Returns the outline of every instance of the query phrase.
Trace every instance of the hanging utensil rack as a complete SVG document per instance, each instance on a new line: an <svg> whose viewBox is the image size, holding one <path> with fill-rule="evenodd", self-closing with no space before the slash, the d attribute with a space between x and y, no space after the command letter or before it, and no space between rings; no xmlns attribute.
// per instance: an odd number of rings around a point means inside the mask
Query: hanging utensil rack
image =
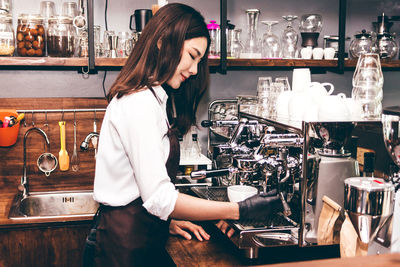
<svg viewBox="0 0 400 267"><path fill-rule="evenodd" d="M39 109L21 110L17 110L17 113L59 113L78 112L104 112L107 110L104 108L94 108L90 109Z"/></svg>

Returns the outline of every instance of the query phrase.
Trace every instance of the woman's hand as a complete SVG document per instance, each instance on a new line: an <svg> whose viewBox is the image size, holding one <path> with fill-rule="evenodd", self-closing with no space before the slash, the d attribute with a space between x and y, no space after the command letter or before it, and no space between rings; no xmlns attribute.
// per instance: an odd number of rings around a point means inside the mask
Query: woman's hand
<svg viewBox="0 0 400 267"><path fill-rule="evenodd" d="M216 225L218 229L219 229L225 234L229 237L231 237L234 233L235 232L234 229L230 228L229 224L226 221L220 220Z"/></svg>
<svg viewBox="0 0 400 267"><path fill-rule="evenodd" d="M173 235L180 235L188 240L192 238L191 234L184 230L187 230L194 234L199 241L208 240L209 240L210 236L201 226L194 224L189 221L185 221L177 220L172 219L169 226L169 233Z"/></svg>

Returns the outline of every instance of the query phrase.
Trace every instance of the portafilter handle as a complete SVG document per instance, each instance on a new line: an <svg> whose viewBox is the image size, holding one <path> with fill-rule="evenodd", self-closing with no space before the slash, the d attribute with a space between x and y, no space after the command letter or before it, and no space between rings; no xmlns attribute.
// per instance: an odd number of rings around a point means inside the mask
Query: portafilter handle
<svg viewBox="0 0 400 267"><path fill-rule="evenodd" d="M228 126L234 126L238 124L239 122L236 120L214 120L216 121L208 120L204 120L201 122L201 126L205 128L215 126L215 127Z"/></svg>
<svg viewBox="0 0 400 267"><path fill-rule="evenodd" d="M237 168L231 168L228 168L216 170L206 170L192 171L190 175L191 179L196 180L213 177L216 177L226 175L230 173L233 173L237 171Z"/></svg>

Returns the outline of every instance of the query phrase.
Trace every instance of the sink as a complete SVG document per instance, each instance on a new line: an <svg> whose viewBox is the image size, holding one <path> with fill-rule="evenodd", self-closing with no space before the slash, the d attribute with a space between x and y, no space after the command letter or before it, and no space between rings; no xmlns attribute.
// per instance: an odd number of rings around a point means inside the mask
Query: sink
<svg viewBox="0 0 400 267"><path fill-rule="evenodd" d="M79 191L67 191L45 192L33 192L27 197L23 198L21 194L16 195L12 204L9 215L9 219L23 219L46 218L68 217L89 216L93 216L96 212L99 205L93 198L93 191L85 191L81 190Z"/></svg>

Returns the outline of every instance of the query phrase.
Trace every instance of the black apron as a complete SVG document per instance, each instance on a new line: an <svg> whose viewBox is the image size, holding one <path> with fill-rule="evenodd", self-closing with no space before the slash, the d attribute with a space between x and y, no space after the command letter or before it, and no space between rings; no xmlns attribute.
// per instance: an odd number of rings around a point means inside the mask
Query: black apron
<svg viewBox="0 0 400 267"><path fill-rule="evenodd" d="M85 250L84 257L84 266L104 266L108 267L125 266L176 266L165 249L165 245L169 235L169 221L164 221L157 217L148 213L142 205L144 203L140 197L124 207L114 207L101 205L98 213L95 217L97 228L92 235L92 238L95 249L94 256L96 265L90 264L91 262ZM179 131L169 127L168 134L170 145L170 150L166 166L170 178L174 182L179 166L180 150L178 137ZM160 101L152 89L150 89L158 101ZM85 243L90 242L90 234Z"/></svg>

